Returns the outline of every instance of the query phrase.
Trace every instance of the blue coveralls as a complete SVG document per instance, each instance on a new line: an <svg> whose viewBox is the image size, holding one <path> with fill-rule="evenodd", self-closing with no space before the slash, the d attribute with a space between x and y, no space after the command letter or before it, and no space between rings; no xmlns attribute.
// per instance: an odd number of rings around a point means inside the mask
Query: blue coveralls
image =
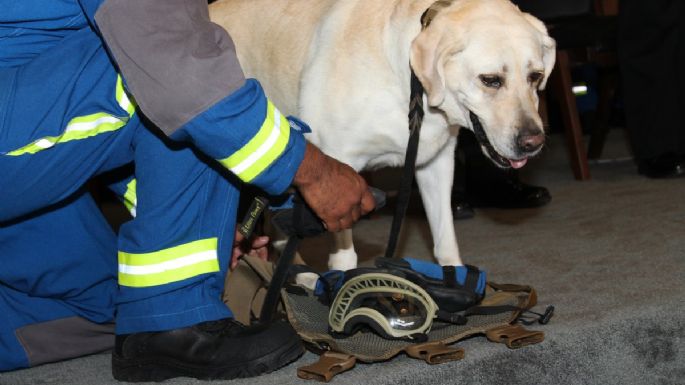
<svg viewBox="0 0 685 385"><path fill-rule="evenodd" d="M93 17L76 1L0 1L0 135L0 371L30 366L51 360L50 347L34 345L43 336L45 345L63 344L52 349L73 350L75 355L87 353L87 346L69 346L71 328L58 328L63 320L76 319L100 325L116 321L116 334L172 329L232 316L220 298L232 247L239 185L247 181L275 194L284 190L291 182L304 153L304 140L267 100L257 80L248 80L243 87L197 116L173 135L175 142L146 127L135 108L135 104L91 23ZM133 162L135 166L135 182L129 177L112 187L134 204L137 216L113 233L83 185L93 176ZM63 331L66 335L40 334L41 326ZM94 338L108 331L95 327L88 331ZM193 137L193 146L181 140ZM205 155L221 162L205 161Z"/></svg>

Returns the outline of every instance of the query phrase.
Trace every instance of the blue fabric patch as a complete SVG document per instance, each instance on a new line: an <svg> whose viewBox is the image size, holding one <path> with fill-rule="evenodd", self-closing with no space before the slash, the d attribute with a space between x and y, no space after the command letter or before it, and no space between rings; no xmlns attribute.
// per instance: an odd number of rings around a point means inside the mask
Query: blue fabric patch
<svg viewBox="0 0 685 385"><path fill-rule="evenodd" d="M413 270L432 278L443 280L443 271L442 266L438 265L438 264L422 260L411 258L404 258L404 260L408 262ZM464 285L467 273L467 268L464 266L456 266L456 279L459 284ZM476 288L476 292L480 294L484 292L486 284L486 274L484 271L480 270L478 282Z"/></svg>
<svg viewBox="0 0 685 385"><path fill-rule="evenodd" d="M327 293L327 287L331 294L332 293L336 294L338 290L342 287L345 275L344 271L338 270L331 270L321 274L321 275L317 283L313 294L319 297Z"/></svg>
<svg viewBox="0 0 685 385"><path fill-rule="evenodd" d="M242 87L215 104L211 107L195 117L170 136L175 140L190 140L204 153L215 159L224 159L240 149L251 140L261 127L267 110L268 101L259 82L254 79L248 79ZM257 186L269 194L281 194L290 186L299 167L304 157L306 142L303 135L292 127L290 134L290 138L286 147L276 160L256 177L250 181L251 185Z"/></svg>
<svg viewBox="0 0 685 385"><path fill-rule="evenodd" d="M298 118L291 115L286 118L288 121L291 127L292 128L304 134L307 133L311 133L312 131L309 125L308 125Z"/></svg>

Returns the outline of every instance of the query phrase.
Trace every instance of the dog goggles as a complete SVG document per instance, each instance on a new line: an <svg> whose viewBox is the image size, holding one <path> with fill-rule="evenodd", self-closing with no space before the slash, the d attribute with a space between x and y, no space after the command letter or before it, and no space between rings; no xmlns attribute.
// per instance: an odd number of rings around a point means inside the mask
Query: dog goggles
<svg viewBox="0 0 685 385"><path fill-rule="evenodd" d="M369 328L385 338L392 339L422 339L430 329L438 310L437 306L425 290L410 281L392 274L378 273L367 273L353 277L342 286L336 296L331 306L329 316L329 324L332 331L345 335L350 335L364 328Z"/></svg>

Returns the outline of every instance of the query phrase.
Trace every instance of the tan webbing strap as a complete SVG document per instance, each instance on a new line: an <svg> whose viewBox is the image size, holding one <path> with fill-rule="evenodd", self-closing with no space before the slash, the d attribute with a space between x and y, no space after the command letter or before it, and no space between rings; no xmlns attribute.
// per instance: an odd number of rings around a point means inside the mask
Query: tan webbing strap
<svg viewBox="0 0 685 385"><path fill-rule="evenodd" d="M233 312L235 319L244 324L250 324L251 316L251 312L255 296L260 290L264 290L264 282L247 263L241 261L238 266L227 274L224 293L223 300Z"/></svg>
<svg viewBox="0 0 685 385"><path fill-rule="evenodd" d="M533 307L537 304L537 294L535 289L530 286L526 285L506 284L499 284L492 282L488 282L488 285L497 291L508 292L524 292L528 293L527 301L520 306L526 309L529 309Z"/></svg>
<svg viewBox="0 0 685 385"><path fill-rule="evenodd" d="M321 382L328 382L336 375L354 367L356 363L356 359L354 356L347 354L327 351L321 355L318 362L307 366L301 367L297 369L297 374L299 378L310 380L315 380Z"/></svg>
<svg viewBox="0 0 685 385"><path fill-rule="evenodd" d="M486 331L487 339L493 342L504 343L511 349L515 349L526 346L539 343L544 340L544 332L528 330L519 325L507 325Z"/></svg>
<svg viewBox="0 0 685 385"><path fill-rule="evenodd" d="M257 257L245 255L240 260L238 266L227 274L223 296L223 300L233 312L236 319L240 322L246 324L250 324L252 319L260 314L265 295L268 287L268 283L273 275L274 267L273 263L264 261Z"/></svg>
<svg viewBox="0 0 685 385"><path fill-rule="evenodd" d="M408 346L405 350L406 354L413 358L425 360L429 364L440 364L446 362L460 360L464 358L464 350L461 348L456 348L450 347L440 342L427 342L429 343L416 344Z"/></svg>

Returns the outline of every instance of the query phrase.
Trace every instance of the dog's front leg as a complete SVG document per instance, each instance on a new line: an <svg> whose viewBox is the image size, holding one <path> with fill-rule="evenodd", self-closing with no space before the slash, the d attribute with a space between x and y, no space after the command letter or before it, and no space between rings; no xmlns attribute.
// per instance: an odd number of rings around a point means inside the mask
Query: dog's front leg
<svg viewBox="0 0 685 385"><path fill-rule="evenodd" d="M347 229L333 234L334 240L334 251L329 255L328 266L330 270L349 270L357 267L357 256L353 242L353 234L351 229Z"/></svg>
<svg viewBox="0 0 685 385"><path fill-rule="evenodd" d="M433 159L416 170L416 179L420 190L423 203L433 238L434 244L434 255L439 265L462 265L457 243L451 203L452 186L454 175L456 137L451 136L448 142Z"/></svg>

